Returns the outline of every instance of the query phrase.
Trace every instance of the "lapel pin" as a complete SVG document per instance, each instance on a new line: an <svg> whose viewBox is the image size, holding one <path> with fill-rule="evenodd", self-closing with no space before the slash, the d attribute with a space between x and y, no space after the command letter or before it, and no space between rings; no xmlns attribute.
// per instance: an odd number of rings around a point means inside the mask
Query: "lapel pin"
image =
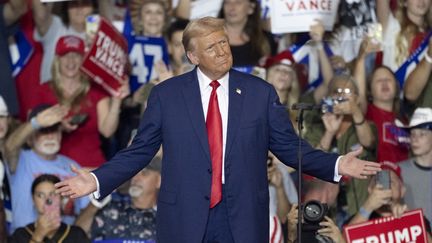
<svg viewBox="0 0 432 243"><path fill-rule="evenodd" d="M237 93L241 95L241 90L238 88L236 88L236 93Z"/></svg>

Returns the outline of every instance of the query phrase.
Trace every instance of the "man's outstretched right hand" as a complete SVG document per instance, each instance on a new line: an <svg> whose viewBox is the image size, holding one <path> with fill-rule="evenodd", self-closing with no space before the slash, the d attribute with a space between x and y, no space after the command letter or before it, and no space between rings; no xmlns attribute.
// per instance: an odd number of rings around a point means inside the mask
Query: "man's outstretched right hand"
<svg viewBox="0 0 432 243"><path fill-rule="evenodd" d="M83 169L78 169L72 165L71 168L73 172L77 174L77 175L73 177L55 184L56 192L62 196L73 198L76 198L88 195L93 192L97 190L97 184L95 178L87 171Z"/></svg>

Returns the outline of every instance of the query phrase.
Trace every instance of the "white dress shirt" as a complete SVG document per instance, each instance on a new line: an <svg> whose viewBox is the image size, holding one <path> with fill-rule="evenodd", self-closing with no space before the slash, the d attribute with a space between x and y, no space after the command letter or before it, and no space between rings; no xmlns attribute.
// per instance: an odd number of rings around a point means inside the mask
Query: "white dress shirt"
<svg viewBox="0 0 432 243"><path fill-rule="evenodd" d="M224 170L225 158L227 131L228 113L229 91L229 72L221 78L217 80L220 84L216 91L217 93L218 103L222 121L223 150L222 159L222 183L224 183ZM198 79L204 115L204 119L206 119L207 115L208 108L210 96L212 91L210 84L213 80L207 77L198 67L197 72Z"/></svg>

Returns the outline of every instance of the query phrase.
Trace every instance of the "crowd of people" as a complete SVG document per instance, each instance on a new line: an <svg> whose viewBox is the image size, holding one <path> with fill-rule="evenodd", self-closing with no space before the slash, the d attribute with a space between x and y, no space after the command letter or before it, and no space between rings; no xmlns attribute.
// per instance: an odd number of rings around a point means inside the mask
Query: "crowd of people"
<svg viewBox="0 0 432 243"><path fill-rule="evenodd" d="M193 70L196 63L186 55L182 33L191 20L210 15L223 19L232 55L234 69L258 76L273 86L294 127L314 148L327 152L345 154L363 148L359 158L380 163L383 171L388 171L389 187L382 185L375 175L362 180L343 176L339 184L330 183L308 175L298 175L294 169L286 166L269 150L267 172L270 201L269 208L270 229L269 242L296 242L298 215L302 203L315 200L328 205L328 214L314 234L305 233L306 242L345 242L343 227L383 216L400 217L406 211L421 208L424 215L428 239L432 242L431 232L432 210L432 101L432 56L432 0L380 0L340 1L333 31L326 31L321 20L316 20L308 33L271 34L269 15L264 15L267 0L213 0L218 7L209 12L203 11L207 2L203 0L79 0L49 3L39 0L9 0L0 2L0 66L3 74L0 84L0 242L86 242L98 240L122 239L155 242L158 193L162 181L163 153L161 148L150 164L109 196L99 201L92 196L75 199L63 197L55 193L54 184L74 176L78 168L91 171L101 166L118 151L126 147L136 132L153 88L168 79ZM130 60L127 68L132 81L123 83L114 95L107 92L80 69L91 43L86 27L89 16L104 17L128 39L141 38L160 40L166 48L168 60L160 56L140 61ZM11 47L21 48L22 38L31 46L31 53L17 70L13 62ZM303 129L297 130L298 113L291 106L300 102L321 108L305 112ZM296 57L294 45L307 48L310 54L308 63ZM298 199L295 179L300 177L304 180L303 197ZM152 61L143 80L139 72L145 72L138 64ZM236 92L241 95L241 86Z"/></svg>

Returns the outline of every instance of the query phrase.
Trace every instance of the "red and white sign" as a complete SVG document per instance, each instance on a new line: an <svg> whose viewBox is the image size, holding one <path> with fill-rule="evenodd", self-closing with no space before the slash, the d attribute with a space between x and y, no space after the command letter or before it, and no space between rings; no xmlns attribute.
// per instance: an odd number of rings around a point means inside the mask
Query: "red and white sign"
<svg viewBox="0 0 432 243"><path fill-rule="evenodd" d="M406 243L427 243L427 236L423 214L421 209L417 209L411 211L405 212L402 217L398 219L393 217L384 217L368 221L364 223L357 224L344 227L344 232L347 242L352 243L378 243L383 242Z"/></svg>
<svg viewBox="0 0 432 243"><path fill-rule="evenodd" d="M271 27L272 33L286 33L305 32L309 32L310 26L315 23L315 19L321 20L326 30L332 30L334 24L339 3L339 0L272 0L270 12L271 18Z"/></svg>
<svg viewBox="0 0 432 243"><path fill-rule="evenodd" d="M126 79L127 75L126 71L127 57L128 52L127 47L127 43L123 35L116 30L109 22L102 18L101 17L99 28L97 32L91 48L84 59L81 70L90 76L95 82L99 84L113 96L117 96L118 94L117 90Z"/></svg>

